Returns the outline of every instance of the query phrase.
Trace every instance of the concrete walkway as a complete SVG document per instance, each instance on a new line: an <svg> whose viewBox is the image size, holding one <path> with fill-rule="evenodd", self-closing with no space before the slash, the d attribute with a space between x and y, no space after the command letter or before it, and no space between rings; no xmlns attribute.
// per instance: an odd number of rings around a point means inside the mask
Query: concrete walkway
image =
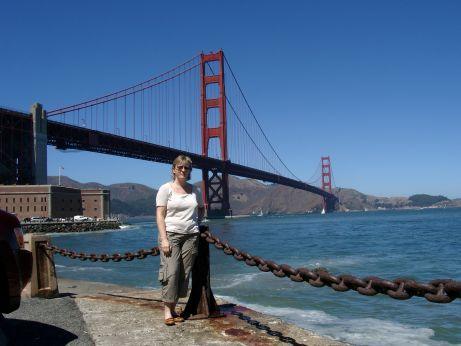
<svg viewBox="0 0 461 346"><path fill-rule="evenodd" d="M226 317L202 320L189 320L171 327L165 326L163 322L163 308L158 291L136 289L100 283L66 280L61 279L58 286L62 297L48 300L35 298L23 300L21 308L1 321L0 345L7 344L7 339L11 345L185 345L273 345L288 344L277 336L271 336L230 313L236 311L256 320L287 337L294 339L298 344L313 345L344 345L327 338L317 336L303 329L284 322L277 318L258 313L244 307L233 305L217 300ZM179 306L184 306L184 300Z"/></svg>

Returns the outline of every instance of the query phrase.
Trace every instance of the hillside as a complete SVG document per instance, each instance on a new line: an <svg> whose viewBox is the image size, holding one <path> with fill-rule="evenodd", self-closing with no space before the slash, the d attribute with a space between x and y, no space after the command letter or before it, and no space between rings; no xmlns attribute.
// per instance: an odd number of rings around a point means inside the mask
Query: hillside
<svg viewBox="0 0 461 346"><path fill-rule="evenodd" d="M251 179L243 179L230 176L229 181L231 207L234 215L258 214L261 210L264 214L274 214L320 212L322 208L322 199L318 196L308 192L276 184L267 184ZM120 183L106 186L95 182L80 183L62 175L61 180L61 185L78 188L102 188L111 190L111 210L113 214L122 214L128 216L153 216L155 211L155 198L157 190L141 184L133 183ZM461 199L450 200L443 196L417 195L406 197L380 197L364 194L354 189L336 188L333 193L338 196L341 203L340 207L341 211L362 210L374 210L419 207L440 207L461 206ZM57 184L57 177L48 177L48 183ZM194 185L201 186L199 182Z"/></svg>

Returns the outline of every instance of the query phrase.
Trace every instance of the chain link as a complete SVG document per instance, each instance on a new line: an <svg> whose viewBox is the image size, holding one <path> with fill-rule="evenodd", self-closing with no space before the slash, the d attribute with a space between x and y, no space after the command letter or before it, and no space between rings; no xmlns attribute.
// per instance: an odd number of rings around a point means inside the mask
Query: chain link
<svg viewBox="0 0 461 346"><path fill-rule="evenodd" d="M208 230L200 234L206 241L214 246L228 255L232 255L236 260L244 262L250 266L256 266L263 272L271 272L278 277L287 277L296 282L305 282L315 287L329 286L334 290L340 292L344 292L352 289L363 295L372 296L379 294L385 294L395 299L402 300L409 299L414 296L423 297L430 302L439 303L449 303L461 297L461 282L448 279L441 279L433 280L428 283L419 283L413 280L404 278L398 278L392 281L373 276L369 276L362 279L351 275L334 275L330 273L324 268L317 268L313 269L303 268L293 268L286 264L278 264L274 262L257 256L253 256L232 246L223 242Z"/></svg>
<svg viewBox="0 0 461 346"><path fill-rule="evenodd" d="M65 249L61 249L55 246L51 246L44 244L40 244L40 246L43 250L51 252L66 257L73 259L78 259L82 261L88 260L92 262L100 261L103 262L107 262L111 261L116 262L120 262L121 260L130 261L137 259L144 259L148 256L158 256L160 252L158 247L155 247L149 250L142 249L136 252L127 252L122 255L118 253L110 255L108 254L95 254L79 253Z"/></svg>

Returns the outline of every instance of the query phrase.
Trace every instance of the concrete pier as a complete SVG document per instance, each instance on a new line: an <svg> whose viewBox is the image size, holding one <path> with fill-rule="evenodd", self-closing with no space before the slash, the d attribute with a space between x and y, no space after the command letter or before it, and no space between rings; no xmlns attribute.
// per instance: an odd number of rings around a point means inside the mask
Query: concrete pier
<svg viewBox="0 0 461 346"><path fill-rule="evenodd" d="M264 331L252 326L231 313L237 311L271 328L271 330L281 332L283 336L293 338L298 344L313 345L345 345L327 338L322 337L293 325L284 322L277 318L259 313L241 306L237 306L217 300L226 317L201 320L189 320L171 327L165 326L163 322L163 308L159 291L112 285L108 284L60 279L59 284L61 295L57 298L51 299L27 298L23 300L21 308L1 321L0 344L5 344L8 340L15 345L31 344L38 345L63 344L72 345L249 345L277 345L286 344L277 337L269 335ZM184 307L185 299L177 305Z"/></svg>

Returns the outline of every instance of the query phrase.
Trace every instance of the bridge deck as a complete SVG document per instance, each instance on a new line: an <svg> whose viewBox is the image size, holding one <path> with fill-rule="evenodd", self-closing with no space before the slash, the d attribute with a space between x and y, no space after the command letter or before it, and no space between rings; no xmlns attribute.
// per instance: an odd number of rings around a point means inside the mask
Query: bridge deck
<svg viewBox="0 0 461 346"><path fill-rule="evenodd" d="M52 121L48 121L48 144L56 146L59 149L75 149L107 154L164 163L172 163L175 158L182 153L192 158L194 168L202 169L215 170L242 177L250 178L283 185L311 192L329 199L337 200L335 196L319 188L303 182L253 168L244 166L227 161L206 157L200 155L171 148L103 132L84 128Z"/></svg>

